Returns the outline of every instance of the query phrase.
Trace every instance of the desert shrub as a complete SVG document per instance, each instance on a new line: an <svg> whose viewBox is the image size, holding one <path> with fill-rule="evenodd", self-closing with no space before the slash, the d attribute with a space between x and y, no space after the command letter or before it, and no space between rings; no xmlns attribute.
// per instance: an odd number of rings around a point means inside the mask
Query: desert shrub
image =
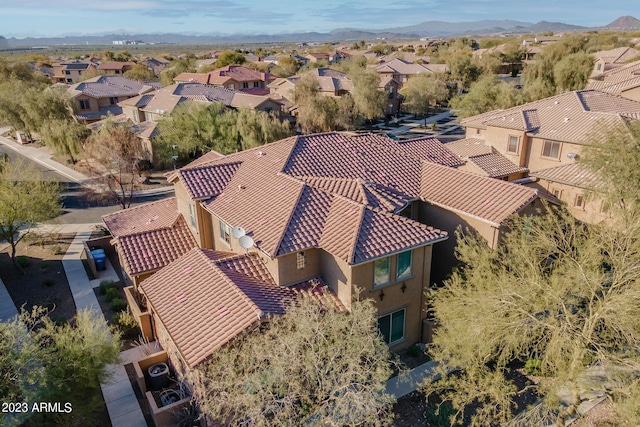
<svg viewBox="0 0 640 427"><path fill-rule="evenodd" d="M420 348L416 345L415 344L410 347L409 346L408 352L407 350L409 356L414 357L418 357L420 356L422 352Z"/></svg>
<svg viewBox="0 0 640 427"><path fill-rule="evenodd" d="M28 267L31 263L31 262L30 258L26 256L20 255L21 256L17 256L16 259L17 263L23 268L24 268Z"/></svg>
<svg viewBox="0 0 640 427"><path fill-rule="evenodd" d="M128 310L124 310L114 315L112 319L112 323L115 327L119 329L122 334L123 338L129 339L133 339L139 336L140 332L137 321L135 319Z"/></svg>
<svg viewBox="0 0 640 427"><path fill-rule="evenodd" d="M62 253L62 249L61 249L60 245L55 244L49 247L50 252L54 255L58 255Z"/></svg>
<svg viewBox="0 0 640 427"><path fill-rule="evenodd" d="M119 290L115 287L111 287L106 290L106 301L110 303L115 300L115 299L120 297Z"/></svg>
<svg viewBox="0 0 640 427"><path fill-rule="evenodd" d="M126 309L127 307L127 302L123 299L119 297L115 297L110 303L110 308L115 312L120 312Z"/></svg>
<svg viewBox="0 0 640 427"><path fill-rule="evenodd" d="M47 269L50 265L49 262L45 261L44 261L40 263L40 268L43 270Z"/></svg>
<svg viewBox="0 0 640 427"><path fill-rule="evenodd" d="M541 371L541 360L537 359L528 359L525 363L524 369L527 374L532 375L539 375Z"/></svg>
<svg viewBox="0 0 640 427"><path fill-rule="evenodd" d="M55 281L53 279L47 278L49 279L44 279L42 282L42 286L45 287L50 287L54 285L55 285Z"/></svg>
<svg viewBox="0 0 640 427"><path fill-rule="evenodd" d="M115 288L117 285L112 281L108 280L106 281L101 281L99 287L99 291L101 295L105 295L106 294L108 289Z"/></svg>

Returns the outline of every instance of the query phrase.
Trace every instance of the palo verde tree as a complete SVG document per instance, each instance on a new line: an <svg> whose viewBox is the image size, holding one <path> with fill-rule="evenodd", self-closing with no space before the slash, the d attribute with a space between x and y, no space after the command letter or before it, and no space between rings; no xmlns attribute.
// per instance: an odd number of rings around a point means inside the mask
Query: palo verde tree
<svg viewBox="0 0 640 427"><path fill-rule="evenodd" d="M469 92L461 97L456 97L451 100L450 104L460 118L464 118L497 109L506 109L522 103L522 96L516 88L512 84L501 81L497 75L493 74L486 74L476 82L472 84Z"/></svg>
<svg viewBox="0 0 640 427"><path fill-rule="evenodd" d="M209 420L216 420L232 426L319 425L382 426L391 422L390 406L392 398L385 393L386 381L391 374L388 349L377 331L376 310L372 301L353 301L349 314L338 311L330 300L321 304L312 297L302 297L290 306L285 315L272 317L269 322L215 352L206 364L196 371L194 392L201 410Z"/></svg>
<svg viewBox="0 0 640 427"><path fill-rule="evenodd" d="M14 265L19 268L16 262L16 248L18 244L32 229L38 223L52 218L58 215L60 210L60 188L57 182L45 180L41 172L34 167L30 166L19 160L3 161L0 170L0 240L5 240L11 245L11 259Z"/></svg>
<svg viewBox="0 0 640 427"><path fill-rule="evenodd" d="M425 383L426 394L436 393L456 409L451 421L474 426L503 425L512 417L518 390L507 374L511 362L530 362L546 380L536 386L538 395L544 397L541 412L557 419L558 425L564 425L564 418L579 402L578 396L583 390L581 380L589 366L599 364L615 383L629 384L634 375L640 373L640 355L637 350L640 337L640 269L640 223L637 219L588 225L576 221L566 212L551 212L544 215L514 217L499 247L492 251L482 238L458 232L457 255L462 264L443 288L434 292L432 301L435 313L442 325L434 337L433 357L443 362L439 369L441 380ZM568 390L572 397L568 409L560 405L557 392L562 388ZM453 376L446 372L453 368L458 370Z"/></svg>
<svg viewBox="0 0 640 427"><path fill-rule="evenodd" d="M0 403L27 402L28 410L22 412L0 413L0 423L4 426L33 425L58 425L81 426L90 424L93 412L103 403L100 393L100 382L108 379L106 366L118 360L120 348L119 333L114 329L110 329L102 316L94 311L80 310L72 323L56 324L49 318L46 309L35 307L31 312L23 311L19 317L0 323ZM62 411L52 413L32 411L32 405L36 402L60 402Z"/></svg>

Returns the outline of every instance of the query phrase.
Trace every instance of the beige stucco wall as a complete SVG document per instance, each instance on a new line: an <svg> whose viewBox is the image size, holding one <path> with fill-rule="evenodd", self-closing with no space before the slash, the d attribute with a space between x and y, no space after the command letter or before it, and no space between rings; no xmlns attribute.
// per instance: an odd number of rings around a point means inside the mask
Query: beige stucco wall
<svg viewBox="0 0 640 427"><path fill-rule="evenodd" d="M412 274L407 279L395 280L397 260L397 255L391 255L390 260L390 284L373 287L374 267L374 261L352 267L353 284L363 289L362 298L370 298L374 301L380 317L405 307L406 311L405 322L405 339L389 348L394 352L408 347L421 339L422 320L425 315L425 293L429 286L431 268L432 245L412 249Z"/></svg>
<svg viewBox="0 0 640 427"><path fill-rule="evenodd" d="M441 230L448 232L449 238L445 241L436 244L433 250L432 265L431 282L440 283L445 279L458 262L455 257L455 248L457 243L455 232L458 226L461 226L463 231L467 230L478 233L481 236L489 243L490 247L495 247L499 238L499 230L489 223L470 216L455 212L424 202L420 203L420 222L431 225Z"/></svg>
<svg viewBox="0 0 640 427"><path fill-rule="evenodd" d="M603 200L595 195L583 189L564 184L552 182L545 180L541 180L529 186L536 188L542 188L552 194L557 190L559 193L559 198L565 205L568 211L577 219L592 224L600 222L609 218L609 214L603 211ZM583 196L583 206L575 206L577 196Z"/></svg>
<svg viewBox="0 0 640 427"><path fill-rule="evenodd" d="M297 253L291 253L277 258L277 262L279 274L280 285L285 286L297 283L321 274L321 254L322 250L318 249L309 249L304 251L305 257L305 267L301 269L297 269Z"/></svg>

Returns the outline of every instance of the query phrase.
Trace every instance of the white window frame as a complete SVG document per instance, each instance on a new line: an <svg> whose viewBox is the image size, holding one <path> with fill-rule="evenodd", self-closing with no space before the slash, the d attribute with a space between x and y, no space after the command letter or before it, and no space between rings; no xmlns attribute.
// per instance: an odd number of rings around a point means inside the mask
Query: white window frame
<svg viewBox="0 0 640 427"><path fill-rule="evenodd" d="M220 240L224 242L227 246L230 246L231 242L231 227L223 221L219 219L219 224Z"/></svg>
<svg viewBox="0 0 640 427"><path fill-rule="evenodd" d="M196 219L195 207L194 204L190 203L189 204L189 208L190 222L192 227L195 228L197 224Z"/></svg>
<svg viewBox="0 0 640 427"><path fill-rule="evenodd" d="M519 153L520 143L520 137L519 137L515 135L509 135L506 152L512 154L517 154ZM511 148L512 139L515 139L515 150L511 150L510 148Z"/></svg>
<svg viewBox="0 0 640 427"><path fill-rule="evenodd" d="M541 156L545 158L559 160L560 158L561 153L562 149L562 144L560 141L548 140L543 140L543 143ZM557 156L555 157L550 155L546 155L545 152L545 148L548 144L552 144L551 148L553 145L557 144L558 149L557 150ZM552 152L552 148L548 151Z"/></svg>

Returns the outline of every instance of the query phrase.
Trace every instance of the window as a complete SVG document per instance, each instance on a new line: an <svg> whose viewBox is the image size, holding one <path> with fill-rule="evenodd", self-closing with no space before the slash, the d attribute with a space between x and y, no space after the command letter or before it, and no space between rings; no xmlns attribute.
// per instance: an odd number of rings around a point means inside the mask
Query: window
<svg viewBox="0 0 640 427"><path fill-rule="evenodd" d="M556 198L560 199L562 194L562 190L558 189L553 189L553 194Z"/></svg>
<svg viewBox="0 0 640 427"><path fill-rule="evenodd" d="M196 226L196 222L195 207L193 204L189 204L189 210L191 226L195 228Z"/></svg>
<svg viewBox="0 0 640 427"><path fill-rule="evenodd" d="M110 97L109 101L110 103L110 105L116 105L118 101L118 98L116 97Z"/></svg>
<svg viewBox="0 0 640 427"><path fill-rule="evenodd" d="M66 70L64 72L65 75L69 75L72 73L70 71Z"/></svg>
<svg viewBox="0 0 640 427"><path fill-rule="evenodd" d="M482 132L481 131L478 127L476 130L476 135L478 135Z"/></svg>
<svg viewBox="0 0 640 427"><path fill-rule="evenodd" d="M406 309L402 309L384 316L383 316L378 319L378 328L386 343L389 345L396 343L404 338L405 334L405 321Z"/></svg>
<svg viewBox="0 0 640 427"><path fill-rule="evenodd" d="M297 253L296 265L298 270L304 269L306 265L306 259L305 252L303 251Z"/></svg>
<svg viewBox="0 0 640 427"><path fill-rule="evenodd" d="M396 280L400 280L411 276L412 270L412 251L410 250L405 252L400 253L397 257L396 274Z"/></svg>
<svg viewBox="0 0 640 427"><path fill-rule="evenodd" d="M231 83L230 82L228 89L234 90L235 88L235 84Z"/></svg>
<svg viewBox="0 0 640 427"><path fill-rule="evenodd" d="M256 88L260 87L260 82L256 81L254 82L253 83L253 87Z"/></svg>
<svg viewBox="0 0 640 427"><path fill-rule="evenodd" d="M72 83L73 82L71 78L67 78L66 81L68 83Z"/></svg>
<svg viewBox="0 0 640 427"><path fill-rule="evenodd" d="M557 159L559 160L561 143L557 141L553 141L545 140L543 147L542 156Z"/></svg>
<svg viewBox="0 0 640 427"><path fill-rule="evenodd" d="M243 88L248 88L249 86L248 82L243 82Z"/></svg>
<svg viewBox="0 0 640 427"><path fill-rule="evenodd" d="M584 200L582 195L581 194L577 194L574 201L574 207L584 207Z"/></svg>
<svg viewBox="0 0 640 427"><path fill-rule="evenodd" d="M515 136L509 136L509 139L507 147L507 152L510 153L518 153L519 143L519 137Z"/></svg>
<svg viewBox="0 0 640 427"><path fill-rule="evenodd" d="M81 110L86 110L90 109L90 101L88 100L79 100L79 105Z"/></svg>
<svg viewBox="0 0 640 427"><path fill-rule="evenodd" d="M374 262L374 287L389 283L390 279L390 261L389 257L385 257Z"/></svg>
<svg viewBox="0 0 640 427"><path fill-rule="evenodd" d="M597 70L600 71L602 67L602 65L603 64L599 63L597 65Z"/></svg>
<svg viewBox="0 0 640 427"><path fill-rule="evenodd" d="M220 220L219 223L220 239L224 241L227 245L230 245L231 240L230 236L230 227L224 222Z"/></svg>

